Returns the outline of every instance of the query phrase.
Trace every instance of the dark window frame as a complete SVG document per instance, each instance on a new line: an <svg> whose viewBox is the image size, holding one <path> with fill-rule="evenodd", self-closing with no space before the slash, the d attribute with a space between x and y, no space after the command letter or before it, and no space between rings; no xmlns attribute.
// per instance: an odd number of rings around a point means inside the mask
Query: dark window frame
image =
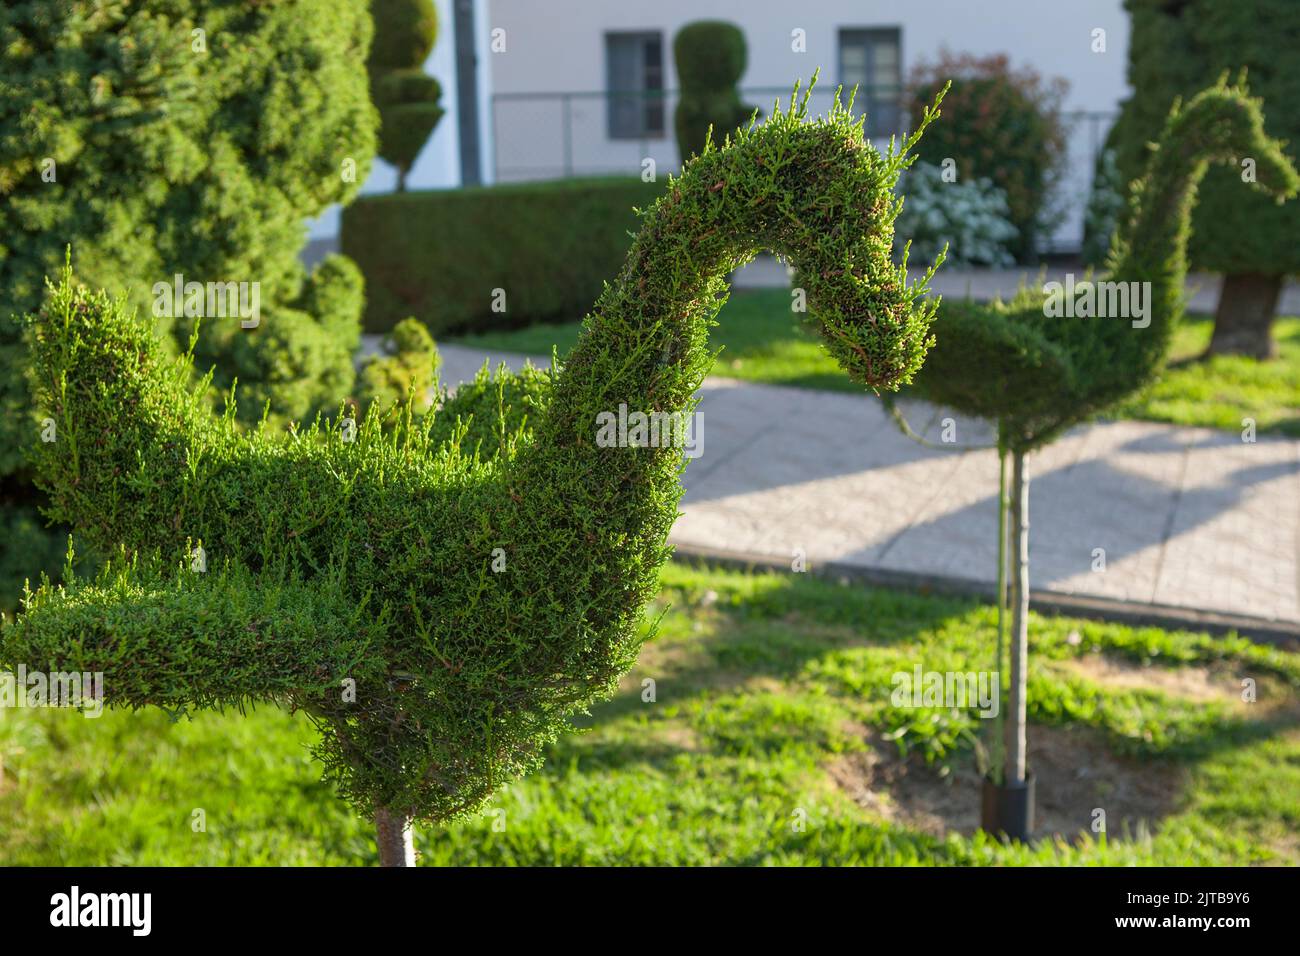
<svg viewBox="0 0 1300 956"><path fill-rule="evenodd" d="M872 85L859 90L854 113L867 113L867 135L874 139L887 139L892 135L901 135L905 124L902 105L904 71L903 66L902 26L840 26L837 33L837 65L840 84L844 86L846 97L853 86L845 77L844 54L846 45L851 39L863 44L870 50L871 42L883 39L893 41L897 60L895 88L891 94L880 95ZM872 117L881 111L877 108L880 103L888 104L892 113L892 128L880 129L873 124ZM868 68L872 67L870 51L868 53Z"/></svg>
<svg viewBox="0 0 1300 956"><path fill-rule="evenodd" d="M616 30L603 33L607 103L606 130L609 140L664 140L667 135L665 83L666 76L664 31L660 30ZM643 51L639 89L616 89L614 81L614 61L612 40L639 41L643 44L657 43L658 47L658 63L647 62Z"/></svg>

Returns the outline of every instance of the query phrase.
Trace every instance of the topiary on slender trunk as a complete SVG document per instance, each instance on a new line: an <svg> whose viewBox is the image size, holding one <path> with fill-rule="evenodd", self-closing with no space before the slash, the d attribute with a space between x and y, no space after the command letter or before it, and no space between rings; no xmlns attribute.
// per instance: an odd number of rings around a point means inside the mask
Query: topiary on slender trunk
<svg viewBox="0 0 1300 956"><path fill-rule="evenodd" d="M0 660L34 669L103 671L106 704L183 710L274 699L308 711L322 731L316 754L348 802L377 819L388 862L404 861L404 820L445 821L475 810L499 788L540 765L545 745L570 728L570 718L611 693L642 645L644 604L655 594L681 492L681 432L608 441L601 421L626 409L655 416L662 428L680 429L712 360L706 335L726 296L726 276L763 249L791 258L826 347L853 378L869 387L891 389L915 375L932 341L925 278L913 285L890 259L896 178L909 161L906 150L883 157L864 140L861 123L838 104L824 119L807 122L805 97L764 125L738 133L729 149L705 149L647 212L624 266L588 314L579 342L559 372L480 377L434 415L368 413L354 432L341 421L315 423L290 436L238 432L229 416L214 416L202 391L189 389L190 365L168 359L142 324L107 297L74 287L66 274L43 313L29 323L42 408L60 424L60 439L39 448L38 469L55 515L119 559L99 578L29 594L19 619L0 632ZM207 571L194 570L200 546Z"/></svg>
<svg viewBox="0 0 1300 956"><path fill-rule="evenodd" d="M712 127L713 140L721 144L727 135L746 122L754 114L754 108L742 103L736 86L746 69L747 51L743 32L733 24L720 21L697 21L683 27L674 38L674 56L680 91L675 117L675 126L679 152L683 162L703 151Z"/></svg>
<svg viewBox="0 0 1300 956"><path fill-rule="evenodd" d="M1022 784L1026 775L1026 692L1029 592L1027 455L1145 386L1160 371L1182 310L1191 217L1199 186L1211 162L1232 163L1245 154L1256 158L1258 175L1255 185L1237 184L1243 196L1257 187L1278 202L1296 195L1300 179L1278 142L1265 134L1262 104L1223 80L1172 111L1157 132L1145 176L1133 187L1107 260L1109 274L1095 284L1079 281L1075 301L1082 304L1091 292L1094 303L1086 314L1063 313L1058 288L1053 299L1027 289L1009 303L944 302L935 324L936 345L916 381L920 393L937 404L998 423L998 451L1013 460L1010 503L1012 547L1000 536L998 552L1010 561L998 574L1011 580L1013 618L1005 747L1005 783ZM1117 314L1100 314L1094 307L1104 300L1130 304ZM1000 509L999 536L1008 534L1005 509Z"/></svg>
<svg viewBox="0 0 1300 956"><path fill-rule="evenodd" d="M381 115L378 155L397 169L397 191L405 191L407 174L445 112L439 105L441 87L437 80L423 72L423 66L434 46L437 34L437 18L433 0L370 0L375 32L368 64L372 98Z"/></svg>

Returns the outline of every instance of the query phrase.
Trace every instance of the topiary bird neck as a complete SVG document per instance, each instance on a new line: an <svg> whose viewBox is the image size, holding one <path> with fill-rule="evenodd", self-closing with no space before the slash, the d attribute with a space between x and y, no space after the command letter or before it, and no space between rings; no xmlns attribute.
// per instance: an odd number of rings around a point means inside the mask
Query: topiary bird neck
<svg viewBox="0 0 1300 956"><path fill-rule="evenodd" d="M658 518L664 501L679 497L683 439L689 432L696 391L715 358L706 347L709 327L725 299L727 275L767 249L795 265L793 305L802 302L826 346L851 377L869 387L891 389L909 380L925 357L936 303L922 299L930 273L909 286L905 264L891 262L893 226L899 203L893 191L910 147L936 112L930 110L904 149L882 155L864 141L860 119L837 103L828 117L805 123L806 94L803 102L737 134L724 151L710 148L689 163L645 216L621 272L600 297L562 371L544 419L538 424L531 446L517 460L509 482L521 510L541 506L548 527L572 527L576 539L592 546L588 533L604 539L603 560L613 567L628 548L642 553L645 568L658 566L671 523ZM599 423L639 413L660 422L659 434L619 434L613 448ZM555 586L554 560L545 560L547 586Z"/></svg>
<svg viewBox="0 0 1300 956"><path fill-rule="evenodd" d="M542 642L533 652L538 668L595 671L613 656L608 649L636 645L644 624L641 608L657 593L660 568L671 552L666 542L678 511L685 439L694 439L694 454L709 454L700 419L692 419L697 389L713 362L707 332L725 298L728 273L768 249L795 265L793 304L803 302L825 345L854 379L870 387L891 389L909 380L926 356L936 303L922 299L930 273L909 286L905 265L891 262L893 224L899 203L893 191L911 145L935 113L929 111L903 150L882 155L864 141L861 120L837 103L826 118L805 122L805 99L736 135L723 151L706 147L647 212L621 271L600 296L562 370L530 441L506 468L495 527L512 530L502 547L514 556L515 592L541 604L572 609L561 628L567 639ZM645 431L601 426L640 414L659 424ZM588 648L577 663L550 650L564 643Z"/></svg>
<svg viewBox="0 0 1300 956"><path fill-rule="evenodd" d="M909 162L905 150L884 157L864 142L859 120L838 103L826 119L805 123L805 102L739 134L726 150L708 149L690 163L646 215L621 271L596 304L559 380L553 410L538 432L538 444L584 445L594 432L593 414L626 404L659 411L684 411L713 358L706 348L708 329L726 297L726 277L761 251L770 251L796 266L792 302L806 301L808 315L830 351L851 377L869 387L893 389L910 378L925 357L935 305L921 300L929 275L909 286L905 266L890 261L897 204L893 191L899 173Z"/></svg>

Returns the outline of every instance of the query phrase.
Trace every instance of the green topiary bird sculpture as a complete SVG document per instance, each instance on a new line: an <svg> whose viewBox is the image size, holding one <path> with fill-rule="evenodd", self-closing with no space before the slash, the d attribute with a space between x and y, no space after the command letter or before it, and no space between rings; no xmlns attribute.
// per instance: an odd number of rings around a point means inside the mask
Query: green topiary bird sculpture
<svg viewBox="0 0 1300 956"><path fill-rule="evenodd" d="M923 298L933 267L915 284L890 259L896 181L921 130L900 149L879 154L845 105L812 122L797 89L789 107L693 160L647 213L622 270L599 298L562 370L479 378L429 416L373 405L359 424L342 419L275 435L269 427L245 433L188 384L188 360L166 361L144 326L107 297L75 287L67 273L30 329L40 402L57 427L57 440L37 446L36 465L56 517L71 522L98 550L116 556L95 580L38 588L0 638L0 662L53 671L103 672L105 704L180 711L274 699L309 712L322 732L316 754L346 800L376 819L383 862L410 862L409 820L444 821L473 810L504 784L540 765L543 746L570 727L570 718L611 693L640 650L644 605L655 593L680 495L680 447L606 447L597 440L598 416L626 407L648 413L689 414L713 356L705 345L710 324L726 298L726 275L764 249L792 259L826 346L854 380L887 390L911 379L927 354L934 305Z"/></svg>
<svg viewBox="0 0 1300 956"><path fill-rule="evenodd" d="M1296 194L1300 178L1278 142L1266 135L1260 102L1249 97L1243 85L1229 85L1226 77L1182 105L1176 102L1152 149L1146 175L1134 184L1108 258L1105 279L1078 283L1068 303L1069 287L1023 291L1007 303L944 302L935 322L936 343L915 383L918 392L934 403L996 422L1002 460L1012 457L1011 524L1017 530L1011 553L1013 622L1009 714L1003 751L1007 785L1023 785L1026 778L1025 703L1028 597L1028 483L1024 456L1146 386L1161 370L1183 309L1190 217L1199 184L1210 163L1254 160L1255 182L1241 189L1261 188L1282 201ZM999 591L1006 568L1007 534L1005 518L999 526Z"/></svg>

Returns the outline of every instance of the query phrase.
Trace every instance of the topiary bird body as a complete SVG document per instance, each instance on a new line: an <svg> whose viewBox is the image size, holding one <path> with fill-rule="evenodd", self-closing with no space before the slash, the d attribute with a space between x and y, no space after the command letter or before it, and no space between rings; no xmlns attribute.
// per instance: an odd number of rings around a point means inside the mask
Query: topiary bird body
<svg viewBox="0 0 1300 956"><path fill-rule="evenodd" d="M934 306L921 298L929 276L909 286L905 267L890 263L895 183L908 151L880 155L863 138L861 122L838 104L826 118L807 122L805 98L691 162L647 214L622 269L587 316L582 336L561 370L478 378L435 414L418 417L398 408L396 428L372 407L349 442L343 421L289 433L242 432L186 384L188 366L164 359L144 327L107 299L63 283L31 330L40 395L60 437L38 449L38 470L57 517L70 521L99 549L121 555L97 580L35 591L0 643L0 660L53 670L104 671L106 704L187 709L283 699L313 715L322 733L317 753L342 792L359 810L441 822L476 808L499 787L540 764L543 745L570 727L570 718L613 691L644 640L643 609L656 589L680 495L680 447L604 447L596 440L598 415L620 409L687 415L713 358L706 345L709 326L725 298L726 276L763 248L791 258L828 350L863 385L888 389L910 379L925 358ZM193 570L198 546L208 570Z"/></svg>

